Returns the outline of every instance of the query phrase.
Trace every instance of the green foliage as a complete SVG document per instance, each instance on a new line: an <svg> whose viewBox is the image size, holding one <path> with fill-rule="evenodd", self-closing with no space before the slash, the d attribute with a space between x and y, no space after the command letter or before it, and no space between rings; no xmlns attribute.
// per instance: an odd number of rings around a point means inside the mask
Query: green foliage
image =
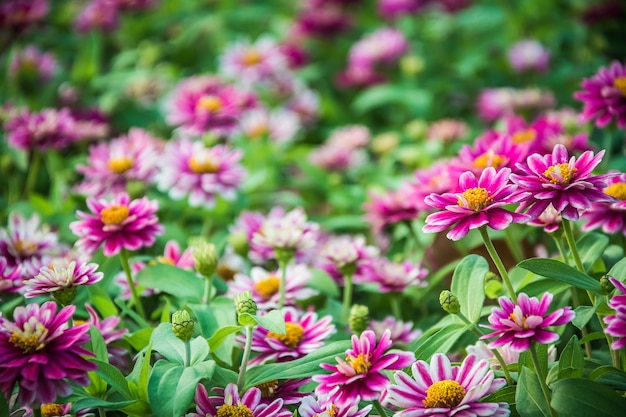
<svg viewBox="0 0 626 417"><path fill-rule="evenodd" d="M489 270L489 266L487 262L483 257L476 255L469 255L463 258L455 270L452 280L451 290L454 295L458 297L461 307L461 313L472 323L477 323L480 318L481 309L482 309L485 297L485 277Z"/></svg>

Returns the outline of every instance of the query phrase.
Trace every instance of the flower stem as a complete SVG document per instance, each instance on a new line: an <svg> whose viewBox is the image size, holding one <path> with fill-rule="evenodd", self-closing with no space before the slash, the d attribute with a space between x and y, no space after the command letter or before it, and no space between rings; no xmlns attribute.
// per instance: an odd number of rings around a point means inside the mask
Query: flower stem
<svg viewBox="0 0 626 417"><path fill-rule="evenodd" d="M41 163L41 157L40 153L33 149L30 154L28 172L26 181L23 192L25 197L29 196L35 186Z"/></svg>
<svg viewBox="0 0 626 417"><path fill-rule="evenodd" d="M203 304L210 305L211 298L210 295L211 290L212 286L212 276L210 277L205 277L204 290L202 301Z"/></svg>
<svg viewBox="0 0 626 417"><path fill-rule="evenodd" d="M479 230L483 239L485 246L495 265L499 272L504 283L507 288L512 301L517 305L517 298L513 287L509 277L506 269L502 261L489 236L486 226L481 226Z"/></svg>
<svg viewBox="0 0 626 417"><path fill-rule="evenodd" d="M342 321L347 323L349 319L349 314L352 301L352 286L353 288L352 275L350 274L344 274L344 289L343 298Z"/></svg>
<svg viewBox="0 0 626 417"><path fill-rule="evenodd" d="M581 272L585 273L585 270L581 260L580 255L577 249L576 244L574 237L571 222L564 218L562 220L563 228L565 233L565 237L569 247L574 259L577 269Z"/></svg>
<svg viewBox="0 0 626 417"><path fill-rule="evenodd" d="M372 402L372 405L373 403L375 409L377 410L379 417L388 417L387 413L384 408L380 403L378 399L374 399Z"/></svg>
<svg viewBox="0 0 626 417"><path fill-rule="evenodd" d="M550 409L551 417L557 417L556 413L550 404L551 402L551 396L548 387L546 383L545 377L541 368L538 357L534 342L531 342L530 351L531 356L540 385L545 398Z"/></svg>
<svg viewBox="0 0 626 417"><path fill-rule="evenodd" d="M517 263L521 262L524 258L524 257L519 245L517 243L515 238L512 233L510 228L506 228L504 231L504 235L506 244L514 258Z"/></svg>
<svg viewBox="0 0 626 417"><path fill-rule="evenodd" d="M188 340L184 342L185 348L185 354L184 365L185 367L189 367L191 364L191 345L189 340Z"/></svg>
<svg viewBox="0 0 626 417"><path fill-rule="evenodd" d="M128 259L128 254L125 248L122 248L120 255L120 259L123 270L124 269L130 289L135 306L138 313L142 319L146 320L145 313L142 306L138 292L133 280L131 270Z"/></svg>
<svg viewBox="0 0 626 417"><path fill-rule="evenodd" d="M402 320L402 312L400 306L400 301L401 293L393 293L390 298L390 302L392 313L397 320Z"/></svg>
<svg viewBox="0 0 626 417"><path fill-rule="evenodd" d="M246 340L241 365L239 370L239 374L237 384L241 393L243 389L246 371L251 349L252 339L252 334L253 326L245 326L246 334Z"/></svg>
<svg viewBox="0 0 626 417"><path fill-rule="evenodd" d="M42 417L42 414L40 406L39 408L35 408L33 409L33 413L34 417Z"/></svg>
<svg viewBox="0 0 626 417"><path fill-rule="evenodd" d="M278 309L278 311L282 309L285 303L286 293L286 279L287 261L283 260L279 260L279 264L281 271L280 294Z"/></svg>
<svg viewBox="0 0 626 417"><path fill-rule="evenodd" d="M99 417L106 417L106 412L104 408L100 407L99 406L98 411Z"/></svg>

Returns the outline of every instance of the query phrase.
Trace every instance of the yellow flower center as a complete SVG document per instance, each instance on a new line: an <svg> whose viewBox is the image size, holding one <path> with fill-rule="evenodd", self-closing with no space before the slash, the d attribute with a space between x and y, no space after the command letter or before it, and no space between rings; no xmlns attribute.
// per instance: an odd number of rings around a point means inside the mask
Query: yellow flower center
<svg viewBox="0 0 626 417"><path fill-rule="evenodd" d="M245 66L253 66L258 64L262 61L262 57L260 53L257 51L253 49L249 49L243 54L241 62Z"/></svg>
<svg viewBox="0 0 626 417"><path fill-rule="evenodd" d="M496 154L491 150L489 150L476 158L474 161L474 166L478 168L485 169L483 168L491 167L498 168L503 165L506 160L503 156Z"/></svg>
<svg viewBox="0 0 626 417"><path fill-rule="evenodd" d="M277 380L271 380L255 386L260 389L262 398L274 398L276 392L277 384Z"/></svg>
<svg viewBox="0 0 626 417"><path fill-rule="evenodd" d="M216 96L209 95L207 96L203 96L198 102L198 106L210 112L217 112L224 106L220 98Z"/></svg>
<svg viewBox="0 0 626 417"><path fill-rule="evenodd" d="M509 316L509 319L513 321L520 326L523 330L528 330L529 328L526 321L527 316L522 316L519 320L513 311Z"/></svg>
<svg viewBox="0 0 626 417"><path fill-rule="evenodd" d="M263 124L259 124L259 125L253 127L247 131L247 134L250 139L257 139L262 137L268 134L269 130L267 126Z"/></svg>
<svg viewBox="0 0 626 417"><path fill-rule="evenodd" d="M280 278L273 275L271 275L266 278L257 282L255 285L255 289L258 294L265 300L269 300L272 296L278 292L280 287Z"/></svg>
<svg viewBox="0 0 626 417"><path fill-rule="evenodd" d="M158 257L157 258L157 262L163 264L171 265L174 266L176 265L173 259L164 256L160 256Z"/></svg>
<svg viewBox="0 0 626 417"><path fill-rule="evenodd" d="M120 225L129 215L129 208L124 205L113 205L102 210L100 214L100 220L106 225Z"/></svg>
<svg viewBox="0 0 626 417"><path fill-rule="evenodd" d="M219 165L217 164L209 158L205 156L204 158L197 158L193 156L188 160L188 166L194 173L201 174L215 173L219 171Z"/></svg>
<svg viewBox="0 0 626 417"><path fill-rule="evenodd" d="M534 129L525 129L514 133L512 139L515 144L524 143L532 141L536 139L537 133Z"/></svg>
<svg viewBox="0 0 626 417"><path fill-rule="evenodd" d="M217 417L253 417L252 411L246 406L242 404L238 405L223 404L217 411Z"/></svg>
<svg viewBox="0 0 626 417"><path fill-rule="evenodd" d="M358 374L362 374L366 373L369 369L371 365L369 355L361 353L356 357L349 355L346 358L346 360Z"/></svg>
<svg viewBox="0 0 626 417"><path fill-rule="evenodd" d="M25 240L17 240L14 245L15 249L21 254L31 254L35 252L37 248L37 245L33 242Z"/></svg>
<svg viewBox="0 0 626 417"><path fill-rule="evenodd" d="M41 410L42 416L47 417L53 417L60 416L64 415L64 411L62 406L58 404L52 403L50 404L42 404L41 406Z"/></svg>
<svg viewBox="0 0 626 417"><path fill-rule="evenodd" d="M626 183L620 182L621 183L616 183L612 184L603 191L607 194L611 196L620 200L626 200Z"/></svg>
<svg viewBox="0 0 626 417"><path fill-rule="evenodd" d="M134 164L132 158L122 157L120 158L116 158L110 159L107 165L110 171L117 174L121 174L127 171L132 168Z"/></svg>
<svg viewBox="0 0 626 417"><path fill-rule="evenodd" d="M12 331L12 334L8 341L14 345L14 346L22 349L24 353L31 353L43 349L45 346L45 340L48 334L48 330L40 323L32 319L25 323L24 322L23 330L16 329Z"/></svg>
<svg viewBox="0 0 626 417"><path fill-rule="evenodd" d="M298 324L290 322L286 322L286 334L281 334L273 332L268 332L267 337L279 340L280 341L287 346L293 349L297 348L301 341L303 337L304 332L304 328Z"/></svg>
<svg viewBox="0 0 626 417"><path fill-rule="evenodd" d="M494 199L488 195L489 193L485 188L479 187L475 187L466 190L459 196L458 203L459 206L464 206L476 212L478 212L488 205Z"/></svg>
<svg viewBox="0 0 626 417"><path fill-rule="evenodd" d="M614 80L614 86L620 91L621 95L626 97L626 76L621 76L623 77L619 77Z"/></svg>
<svg viewBox="0 0 626 417"><path fill-rule="evenodd" d="M568 185L570 182L577 169L575 168L570 169L568 163L562 163L560 164L552 165L544 172L544 176L553 184Z"/></svg>
<svg viewBox="0 0 626 417"><path fill-rule="evenodd" d="M457 382L452 380L444 380L433 383L427 390L426 393L427 394L426 398L422 401L426 408L452 408L457 406L463 399L466 393L465 389Z"/></svg>

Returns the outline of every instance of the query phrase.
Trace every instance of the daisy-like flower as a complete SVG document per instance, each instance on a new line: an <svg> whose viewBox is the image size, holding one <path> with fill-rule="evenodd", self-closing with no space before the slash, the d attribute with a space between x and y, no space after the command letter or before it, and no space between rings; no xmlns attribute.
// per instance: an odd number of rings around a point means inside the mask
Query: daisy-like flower
<svg viewBox="0 0 626 417"><path fill-rule="evenodd" d="M615 118L620 129L626 128L626 66L618 61L613 61L609 67L602 67L595 75L588 79L584 79L582 82L583 91L574 92L574 97L583 102L583 111L580 117L584 121L590 121L595 119L596 126L601 127L605 127Z"/></svg>
<svg viewBox="0 0 626 417"><path fill-rule="evenodd" d="M418 199L410 197L415 187L407 182L402 184L398 190L391 190L383 194L371 192L369 195L369 201L362 206L366 212L365 217L368 221L372 229L376 233L381 233L389 226L396 223L404 221L409 221L417 218L420 210L420 203Z"/></svg>
<svg viewBox="0 0 626 417"><path fill-rule="evenodd" d="M626 173L615 172L615 176L607 180L607 186L603 191L617 201L612 203L600 202L593 202L591 208L585 211L580 217L587 222L582 226L582 231L587 231L602 228L602 231L608 234L621 234L626 236Z"/></svg>
<svg viewBox="0 0 626 417"><path fill-rule="evenodd" d="M275 40L268 36L264 36L259 38L256 42L244 41L240 41L226 47L222 55L219 59L220 73L229 79L235 80L248 86L252 86L257 83L265 81L284 71L288 71L287 61L281 50L280 46Z"/></svg>
<svg viewBox="0 0 626 417"><path fill-rule="evenodd" d="M443 354L437 353L431 359L430 364L420 360L411 365L412 377L401 371L394 374L395 383L389 387L387 401L400 409L393 417L436 415L442 417L463 416L484 416L505 417L510 415L509 405L504 402L499 403L481 402L483 398L497 391L507 384L504 378L495 378L494 371L489 369L489 363L485 360L478 360L475 355L470 355L465 358L460 366L451 366L450 360Z"/></svg>
<svg viewBox="0 0 626 417"><path fill-rule="evenodd" d="M26 80L31 80L42 83L45 83L51 80L57 69L57 61L53 54L43 52L31 45L22 50L18 51L11 59L8 72L11 77L22 77Z"/></svg>
<svg viewBox="0 0 626 417"><path fill-rule="evenodd" d="M0 293L14 293L21 289L23 285L22 276L21 266L20 265L13 267L9 266L7 261L5 257L0 256Z"/></svg>
<svg viewBox="0 0 626 417"><path fill-rule="evenodd" d="M511 179L518 187L518 192L523 194L518 210L527 210L526 214L534 218L540 215L551 204L563 218L574 221L578 220L581 212L590 208L593 203L604 202L615 202L614 198L604 193L603 189L607 187L607 180L615 174L593 175L592 171L601 161L605 151L601 151L596 155L591 151L586 151L577 159L574 155L570 158L564 145L558 144L550 154L543 155L535 154L528 156L526 164L516 164L520 174L511 174Z"/></svg>
<svg viewBox="0 0 626 417"><path fill-rule="evenodd" d="M320 108L320 99L318 94L314 91L303 86L297 86L292 97L285 105L287 109L293 111L299 116L300 120L303 125L309 125L317 119Z"/></svg>
<svg viewBox="0 0 626 417"><path fill-rule="evenodd" d="M471 172L466 172L460 175L458 193L431 194L426 198L425 202L433 207L443 210L432 214L427 217L423 231L428 233L439 232L453 226L446 236L452 240L458 240L466 236L469 231L486 225L495 230L502 230L508 227L512 222L522 222L531 218L527 215L508 211L503 206L517 202L526 196L522 193L514 194L516 186L508 181L511 171L507 168L502 168L498 172L492 167L488 167L480 175L479 179Z"/></svg>
<svg viewBox="0 0 626 417"><path fill-rule="evenodd" d="M626 285L613 277L609 277L609 281L614 285L616 289L622 293L621 295L614 294L608 304L611 308L615 310L615 314L604 317L604 321L607 325L604 332L617 339L612 343L611 348L614 350L622 349L626 347Z"/></svg>
<svg viewBox="0 0 626 417"><path fill-rule="evenodd" d="M300 379L276 380L268 381L255 386L257 388L261 391L261 402L269 405L278 398L282 399L284 404L287 405L300 404L303 398L309 395L309 393L300 391L301 387L311 382L310 378L304 378Z"/></svg>
<svg viewBox="0 0 626 417"><path fill-rule="evenodd" d="M319 383L315 391L317 395L328 395L333 403L351 403L357 398L367 401L378 399L382 391L388 387L390 382L383 372L389 370L399 370L411 364L415 359L413 352L386 352L394 344L390 338L390 331L385 331L377 343L375 332L366 329L359 337L352 335L352 348L345 351L345 360L336 357L337 365L321 363L320 367L333 373L312 376L312 380Z"/></svg>
<svg viewBox="0 0 626 417"><path fill-rule="evenodd" d="M168 192L173 199L179 199L188 198L189 204L195 207L213 207L218 196L230 201L234 199L245 175L245 169L238 163L244 154L239 150L232 150L224 145L218 145L211 147L207 147L201 142L196 142L186 139L170 142L166 145L161 172L157 176L158 188Z"/></svg>
<svg viewBox="0 0 626 417"><path fill-rule="evenodd" d="M524 146L507 139L509 138L505 135L495 134L486 134L476 140L472 146L467 145L463 145L459 152L459 156L449 165L453 175L459 176L466 171L471 171L478 175L485 169L492 166L496 171L506 167L512 170L515 169L516 164L525 160L528 153L528 146Z"/></svg>
<svg viewBox="0 0 626 417"><path fill-rule="evenodd" d="M545 232L552 233L559 229L562 220L561 216L552 205L551 203L538 217L526 223L526 224L534 226L543 227Z"/></svg>
<svg viewBox="0 0 626 417"><path fill-rule="evenodd" d="M555 102L554 96L551 92L534 89L517 90L512 88L492 88L483 90L480 95L477 102L477 108L480 116L485 120L491 122L495 121L504 116L511 115L520 112L544 110L553 107Z"/></svg>
<svg viewBox="0 0 626 417"><path fill-rule="evenodd" d="M74 188L78 193L89 196L101 197L127 191L127 185L134 181L148 184L153 180L157 172L158 151L159 147L158 140L142 129L132 128L127 135L121 136L107 143L101 143L90 147L87 164L77 166L76 170L84 176L83 181Z"/></svg>
<svg viewBox="0 0 626 417"><path fill-rule="evenodd" d="M377 338L381 338L385 331L390 331L390 337L393 342L393 346L400 348L404 348L410 343L418 339L422 335L422 331L418 329L413 330L413 322L405 322L397 320L394 316L387 316L384 320L380 321L376 320L370 320L369 329L373 330Z"/></svg>
<svg viewBox="0 0 626 417"><path fill-rule="evenodd" d="M403 33L394 28L382 28L368 35L354 44L350 50L348 59L350 66L366 66L373 67L379 64L391 64L395 62L409 50L409 44Z"/></svg>
<svg viewBox="0 0 626 417"><path fill-rule="evenodd" d="M314 164L333 171L343 171L363 164L366 159L366 154L364 149L370 141L370 133L367 127L359 125L354 125L341 128L334 131L323 145L312 152L309 156L310 162Z"/></svg>
<svg viewBox="0 0 626 417"><path fill-rule="evenodd" d="M60 110L52 109L45 109L37 113L32 113L25 111L16 114L7 121L4 127L6 132L9 145L22 150L35 150L62 149L76 140L75 121L69 110L64 108Z"/></svg>
<svg viewBox="0 0 626 417"><path fill-rule="evenodd" d="M321 416L342 417L366 417L374 405L370 404L359 410L358 399L355 399L351 402L342 404L342 403L334 404L327 395L318 395L317 399L312 396L307 396L303 398L298 409L298 415L302 417L317 417Z"/></svg>
<svg viewBox="0 0 626 417"><path fill-rule="evenodd" d="M269 331L261 326L257 326L253 332L251 352L258 352L258 355L249 361L249 365L259 365L271 361L282 362L297 359L317 350L323 346L327 338L335 331L335 327L332 323L332 316L328 315L318 320L317 314L312 311L302 313L293 308L284 308L283 313L286 326L286 334L279 334ZM239 338L239 342L245 342L244 338Z"/></svg>
<svg viewBox="0 0 626 417"><path fill-rule="evenodd" d="M362 281L361 277L364 273L367 264L379 254L378 247L367 245L364 236L339 235L341 236L331 236L324 242L319 245L320 249L319 256L314 257L319 268L324 270L338 283L343 283L344 275L348 274L352 275L357 282Z"/></svg>
<svg viewBox="0 0 626 417"><path fill-rule="evenodd" d="M526 39L518 42L513 45L508 52L508 59L511 66L515 71L520 72L529 71L543 72L548 69L550 58L550 52L541 43L536 40L530 39Z"/></svg>
<svg viewBox="0 0 626 417"><path fill-rule="evenodd" d="M236 384L229 383L220 395L209 397L207 390L202 384L198 385L195 396L196 413L190 415L194 417L218 417L239 416L262 417L291 417L293 413L284 407L284 402L280 397L268 404L261 401L262 397L261 390L255 387L250 388L241 396ZM213 389L218 393L222 391L221 389Z"/></svg>
<svg viewBox="0 0 626 417"><path fill-rule="evenodd" d="M258 311L267 311L278 307L280 296L281 271L279 270L270 272L260 267L253 267L250 272L250 276L241 273L235 274L234 280L229 283L228 296L233 296L247 291L251 291L253 299L257 305ZM312 276L310 270L306 265L300 264L291 264L287 266L286 273L285 302L286 307L295 305L298 300L304 300L318 294L316 290L306 287Z"/></svg>
<svg viewBox="0 0 626 417"><path fill-rule="evenodd" d="M442 141L448 143L453 142L464 137L468 131L468 127L466 123L460 120L454 119L444 119L433 122L429 127L426 134L426 139L433 141Z"/></svg>
<svg viewBox="0 0 626 417"><path fill-rule="evenodd" d="M68 327L67 323L75 311L75 306L66 306L57 313L57 304L50 301L40 306L36 304L16 307L14 311L14 322L0 316L0 355L3 359L0 363L0 384L5 398L10 398L13 387L18 384L18 404L22 406L38 406L43 403L53 403L58 396L66 396L73 392L69 382L87 386L89 382L87 372L95 370L98 365L85 359L83 355L93 356L93 354L81 347L89 341L89 324Z"/></svg>
<svg viewBox="0 0 626 417"><path fill-rule="evenodd" d="M94 284L100 281L105 275L101 272L96 272L99 266L97 263L85 263L61 259L54 262L49 266L45 266L40 269L39 274L32 278L24 281L24 285L26 289L24 296L27 298L31 298L43 295L52 295L61 303L67 305L74 299L77 290L77 286Z"/></svg>
<svg viewBox="0 0 626 417"><path fill-rule="evenodd" d="M127 333L128 329L124 328L120 329L116 329L122 319L118 316L112 316L102 319L101 320L96 311L89 305L85 303L85 307L89 315L88 323L92 325L98 329L102 335L107 348L109 363L118 368L119 369L127 369L130 362L130 358L128 350L122 347L116 346L112 343L123 339L123 335Z"/></svg>
<svg viewBox="0 0 626 417"><path fill-rule="evenodd" d="M241 119L239 125L242 132L246 139L254 140L261 139L266 136L271 140L277 143L284 143L292 141L296 135L301 125L299 116L293 111L285 109L279 109L271 112L266 109L261 108L248 111Z"/></svg>
<svg viewBox="0 0 626 417"><path fill-rule="evenodd" d="M559 340L559 334L546 329L551 326L558 326L566 324L573 320L575 316L574 311L568 306L556 310L550 314L546 314L554 296L550 293L545 293L539 301L536 297L529 297L524 293L519 293L518 298L518 304L513 303L507 296L499 297L500 308L493 308L488 320L490 324L483 326L496 331L480 337L486 339L497 337L487 345L492 348L510 345L512 350L522 352L528 350L532 341L541 344L551 344Z"/></svg>
<svg viewBox="0 0 626 417"><path fill-rule="evenodd" d="M423 279L427 276L428 271L420 265L407 261L400 263L395 263L385 258L380 257L374 259L365 266L363 273L357 282L360 283L374 283L378 285L378 290L383 293L394 292L402 292L411 286L423 287L428 285Z"/></svg>
<svg viewBox="0 0 626 417"><path fill-rule="evenodd" d="M410 190L405 195L406 199L411 201L411 205L415 206L418 211L432 211L433 208L424 202L425 198L432 193L441 194L447 192L453 192L457 187L457 177L452 174L452 167L457 163L453 160L440 160L427 168L419 169L414 172L414 178L408 181L406 185L400 189Z"/></svg>
<svg viewBox="0 0 626 417"><path fill-rule="evenodd" d="M104 255L110 257L118 254L124 249L132 251L153 245L157 235L161 235L165 231L155 214L158 209L158 202L144 197L140 199L131 200L127 194L123 193L118 195L111 201L91 197L87 198L87 206L92 214L80 211L76 212L79 220L71 223L70 228L75 235L80 236L76 245L89 253L93 253L102 245Z"/></svg>

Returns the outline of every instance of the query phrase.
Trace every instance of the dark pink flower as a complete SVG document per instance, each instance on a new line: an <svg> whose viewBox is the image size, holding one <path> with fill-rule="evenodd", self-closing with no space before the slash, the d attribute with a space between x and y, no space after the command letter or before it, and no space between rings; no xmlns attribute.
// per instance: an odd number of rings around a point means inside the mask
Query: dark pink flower
<svg viewBox="0 0 626 417"><path fill-rule="evenodd" d="M320 251L318 255L314 257L314 262L317 267L326 271L338 284L342 285L344 280L344 275L347 273L351 274L356 282L360 282L367 266L380 253L378 248L367 244L364 236L340 235L338 236L329 236L321 241L318 246Z"/></svg>
<svg viewBox="0 0 626 417"><path fill-rule="evenodd" d="M393 342L393 346L404 348L410 343L415 341L422 335L422 331L418 329L414 330L413 327L413 322L405 322L397 320L394 316L387 316L383 321L375 320L370 320L369 329L373 330L378 338L382 337L385 331L389 330L391 339Z"/></svg>
<svg viewBox="0 0 626 417"><path fill-rule="evenodd" d="M80 33L84 33L93 30L97 30L105 32L114 30L119 25L119 9L106 0L90 0L90 2L85 5L74 21L74 28Z"/></svg>
<svg viewBox="0 0 626 417"><path fill-rule="evenodd" d="M512 115L521 112L533 112L553 107L555 100L551 92L534 89L524 89L520 90L511 88L503 87L505 88L491 88L483 90L480 95L477 102L477 107L480 117L489 122L495 121L504 116Z"/></svg>
<svg viewBox="0 0 626 417"><path fill-rule="evenodd" d="M391 19L398 18L402 16L416 13L424 9L427 4L430 0L378 0L378 11L384 18Z"/></svg>
<svg viewBox="0 0 626 417"><path fill-rule="evenodd" d="M40 269L39 274L23 282L26 289L24 296L27 298L31 298L43 295L54 295L60 292L75 292L75 287L82 285L91 285L100 281L105 275L101 272L96 272L99 266L97 263L87 263L58 259L48 266L45 266Z"/></svg>
<svg viewBox="0 0 626 417"><path fill-rule="evenodd" d="M348 57L349 66L360 67L364 66L373 68L381 64L392 64L409 51L409 44L403 33L396 29L390 28L382 28L364 37L355 43L351 48Z"/></svg>
<svg viewBox="0 0 626 417"><path fill-rule="evenodd" d="M566 324L574 319L575 314L569 306L558 309L548 315L547 313L554 296L550 293L545 293L540 301L535 297L531 297L521 292L518 296L518 304L513 303L508 297L503 296L499 298L500 308L494 307L488 319L490 324L483 326L496 331L480 337L483 339L497 338L489 343L491 349L509 345L512 350L521 352L529 349L532 341L541 344L551 344L559 340L559 335L547 328Z"/></svg>
<svg viewBox="0 0 626 417"><path fill-rule="evenodd" d="M323 416L336 417L366 417L372 409L372 403L359 410L358 398L348 403L342 404L336 404L326 395L318 395L316 400L314 396L307 396L303 398L298 409L298 415L301 417L319 417Z"/></svg>
<svg viewBox="0 0 626 417"><path fill-rule="evenodd" d="M593 202L591 208L585 211L580 217L587 222L582 227L583 231L595 230L602 227L602 231L608 234L620 234L626 236L626 173L616 172L616 176L607 180L607 187L602 191L606 194L614 198L616 202Z"/></svg>
<svg viewBox="0 0 626 417"><path fill-rule="evenodd" d="M31 45L17 52L13 55L9 64L9 68L8 72L11 77L21 77L26 80L32 80L38 83L45 83L51 80L57 69L57 60L53 54L40 51L37 47Z"/></svg>
<svg viewBox="0 0 626 417"><path fill-rule="evenodd" d="M261 403L270 404L277 399L282 399L284 404L287 405L299 404L309 393L300 391L301 387L311 382L310 378L304 378L300 379L272 380L254 386L261 391Z"/></svg>
<svg viewBox="0 0 626 417"><path fill-rule="evenodd" d="M402 292L411 286L422 287L427 286L427 282L423 280L427 275L428 271L419 264L415 264L410 261L406 260L400 263L395 263L385 258L378 257L372 260L365 265L362 274L354 282L361 283L370 283L377 284L379 291L383 293L396 292Z"/></svg>
<svg viewBox="0 0 626 417"><path fill-rule="evenodd" d="M6 122L5 127L8 143L13 147L24 150L37 150L60 149L65 148L76 140L75 120L72 116L69 110L64 108L60 110L52 109L46 109L36 113L31 113L27 111L23 111L13 116Z"/></svg>
<svg viewBox="0 0 626 417"><path fill-rule="evenodd" d="M611 348L615 350L626 348L626 285L613 277L609 277L610 282L623 294L619 295L616 294L612 296L608 304L611 308L615 310L615 314L604 317L604 321L607 325L604 332L617 339L612 343Z"/></svg>
<svg viewBox="0 0 626 417"><path fill-rule="evenodd" d="M5 398L10 398L13 387L18 384L18 404L22 406L28 405L36 407L44 403L53 403L58 396L66 396L73 392L69 382L84 385L89 383L87 372L97 369L96 364L87 360L82 356L94 354L80 347L89 341L89 324L68 327L67 323L75 311L75 306L66 306L57 313L57 305L53 302L46 302L41 307L36 304L30 304L24 307L16 307L14 311L14 322L2 317L0 319L0 384Z"/></svg>
<svg viewBox="0 0 626 417"><path fill-rule="evenodd" d="M339 4L323 0L306 0L303 5L296 19L296 23L298 30L307 35L317 37L331 38L339 34L352 26L352 19L349 12Z"/></svg>
<svg viewBox="0 0 626 417"><path fill-rule="evenodd" d="M262 402L262 394L260 389L255 387L250 388L241 396L236 384L230 383L223 389L214 389L219 395L209 397L207 390L202 384L198 385L195 396L196 409L196 413L190 415L194 417L217 417L239 415L257 417L292 417L292 413L288 409L284 408L284 401L279 398L276 399L269 404ZM223 412L218 414L222 408Z"/></svg>
<svg viewBox="0 0 626 417"><path fill-rule="evenodd" d="M409 183L405 183L397 190L392 190L384 194L369 193L369 201L362 205L366 212L365 217L375 233L380 233L388 226L399 222L412 220L418 217L420 209L420 200L410 197L415 187Z"/></svg>
<svg viewBox="0 0 626 417"><path fill-rule="evenodd" d="M621 129L626 128L626 66L617 61L613 61L608 68L603 67L593 76L589 79L584 79L582 83L583 91L574 92L574 97L583 102L583 111L580 118L585 121L590 121L595 119L596 126L601 127L607 126L615 116L617 126Z"/></svg>
<svg viewBox="0 0 626 417"><path fill-rule="evenodd" d="M9 266L6 258L0 255L0 294L5 293L14 293L18 291L22 286L22 277L21 264L13 267Z"/></svg>
<svg viewBox="0 0 626 417"><path fill-rule="evenodd" d="M48 14L49 8L49 4L48 0L5 0L0 5L0 28L9 28L19 32L32 25L39 22Z"/></svg>

